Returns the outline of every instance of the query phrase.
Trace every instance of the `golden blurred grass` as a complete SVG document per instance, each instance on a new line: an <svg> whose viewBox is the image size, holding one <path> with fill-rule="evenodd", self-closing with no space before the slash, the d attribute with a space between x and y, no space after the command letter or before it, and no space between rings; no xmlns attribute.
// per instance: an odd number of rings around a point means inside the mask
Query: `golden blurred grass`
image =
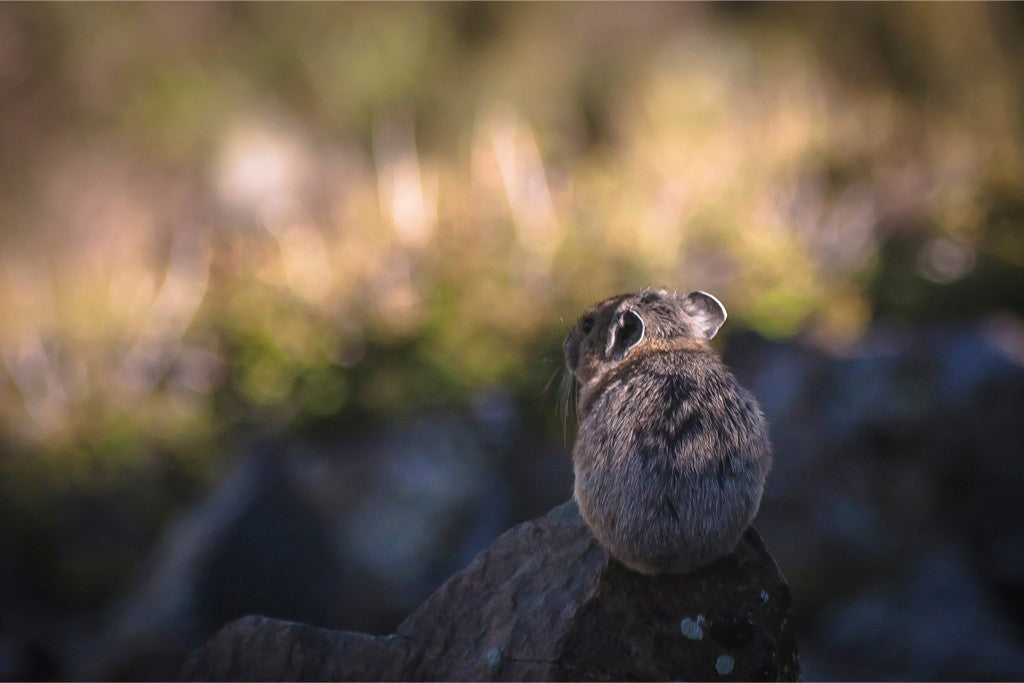
<svg viewBox="0 0 1024 683"><path fill-rule="evenodd" d="M920 252L904 266L941 285L968 277L982 256L1022 267L1021 216L1005 209L1023 204L1021 22L1016 8L977 4L712 6L699 4L490 5L486 4L158 4L3 5L0 16L0 440L13 446L0 462L9 483L33 460L57 465L64 481L87 481L120 459L143 464L156 447L199 460L210 457L218 436L240 424L290 425L305 418L340 418L354 410L383 415L455 399L494 384L537 389L558 366L558 338L585 303L646 284L711 290L724 300L735 323L779 339L799 334L836 345L855 339L877 312L871 288L885 240L910 233L921 238Z"/></svg>

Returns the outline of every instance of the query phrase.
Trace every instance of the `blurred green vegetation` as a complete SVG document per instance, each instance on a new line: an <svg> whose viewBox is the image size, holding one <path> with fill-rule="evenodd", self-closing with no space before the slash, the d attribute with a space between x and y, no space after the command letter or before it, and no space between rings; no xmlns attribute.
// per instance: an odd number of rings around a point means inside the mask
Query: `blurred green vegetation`
<svg viewBox="0 0 1024 683"><path fill-rule="evenodd" d="M504 386L539 428L558 431L554 394L541 391L561 365L560 340L577 312L596 299L643 285L708 289L727 303L731 324L779 339L798 335L829 346L848 344L879 316L925 319L1024 310L1024 20L1017 4L714 5L694 4L60 4L0 5L0 484L5 508L31 528L47 528L46 501L56 495L123 497L144 538L209 478L233 437L257 429L299 434L365 424L430 407L468 404L480 391Z"/></svg>

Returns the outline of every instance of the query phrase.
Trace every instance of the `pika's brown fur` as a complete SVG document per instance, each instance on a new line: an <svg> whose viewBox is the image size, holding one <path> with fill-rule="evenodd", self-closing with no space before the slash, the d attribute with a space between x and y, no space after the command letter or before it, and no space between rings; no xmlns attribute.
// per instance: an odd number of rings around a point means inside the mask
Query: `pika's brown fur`
<svg viewBox="0 0 1024 683"><path fill-rule="evenodd" d="M767 422L753 395L742 387L707 344L725 320L726 310L716 298L701 291L683 295L661 290L645 290L613 297L591 307L576 323L564 344L566 366L579 382L579 431L573 451L576 497L583 518L600 543L624 565L644 574L681 573L701 568L733 550L757 512L772 458Z"/></svg>

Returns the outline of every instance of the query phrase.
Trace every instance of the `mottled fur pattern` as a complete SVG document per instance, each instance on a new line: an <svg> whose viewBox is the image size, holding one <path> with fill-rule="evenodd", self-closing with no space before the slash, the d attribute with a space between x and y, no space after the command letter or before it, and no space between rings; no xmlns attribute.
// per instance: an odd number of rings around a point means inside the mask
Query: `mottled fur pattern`
<svg viewBox="0 0 1024 683"><path fill-rule="evenodd" d="M732 551L757 512L772 456L767 423L754 397L740 385L707 344L725 318L725 310L715 298L702 292L681 295L661 290L645 290L608 299L587 311L576 323L564 345L566 365L579 381L579 432L573 451L576 496L582 516L600 543L621 563L644 574L683 573L702 567Z"/></svg>

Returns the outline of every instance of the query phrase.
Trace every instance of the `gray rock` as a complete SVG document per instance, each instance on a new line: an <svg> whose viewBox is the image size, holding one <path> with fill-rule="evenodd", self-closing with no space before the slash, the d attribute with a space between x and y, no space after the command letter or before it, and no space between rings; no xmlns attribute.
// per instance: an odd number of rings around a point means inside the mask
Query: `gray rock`
<svg viewBox="0 0 1024 683"><path fill-rule="evenodd" d="M396 637L377 637L359 633L321 629L298 623L257 616L247 616L233 622L224 628L202 648L193 652L183 669L183 677L193 680L310 681L353 681L374 680L389 681L402 680L403 665L407 657L407 643Z"/></svg>
<svg viewBox="0 0 1024 683"><path fill-rule="evenodd" d="M778 458L768 483L757 524L789 580L800 587L793 608L800 630L805 673L812 679L983 680L1024 678L1024 483L1021 455L1024 431L1024 321L997 316L983 321L912 327L880 322L861 342L837 355L800 343L775 343L750 335L732 339L725 359L743 384L756 394L768 417ZM931 592L914 587L931 585L921 577L944 577L944 589ZM941 558L950 552L958 558L953 573Z"/></svg>
<svg viewBox="0 0 1024 683"><path fill-rule="evenodd" d="M794 680L801 674L794 632L789 620L790 595L787 585L755 530L749 530L734 553L691 575L652 578L637 574L614 562L594 540L571 500L542 517L510 529L438 590L388 637L332 631L251 616L230 624L190 657L181 674L185 680L398 680Z"/></svg>
<svg viewBox="0 0 1024 683"><path fill-rule="evenodd" d="M909 579L880 590L867 591L837 605L813 629L833 659L843 662L844 680L868 679L882 667L896 680L1017 680L1024 669L1024 652L1013 637L1014 630L956 552L948 549L929 554L914 567ZM862 652L873 652L872 661L866 661Z"/></svg>
<svg viewBox="0 0 1024 683"><path fill-rule="evenodd" d="M326 442L284 442L268 438L241 445L234 466L209 494L169 526L139 574L105 616L102 628L60 641L58 650L71 665L65 677L76 679L166 680L176 675L186 654L227 622L252 613L331 628L378 632L389 630L429 595L439 583L468 562L508 525L509 499L502 477L495 471L496 454L474 421L454 414L435 413L376 429L350 432ZM492 430L499 417L490 416L488 426Z"/></svg>

